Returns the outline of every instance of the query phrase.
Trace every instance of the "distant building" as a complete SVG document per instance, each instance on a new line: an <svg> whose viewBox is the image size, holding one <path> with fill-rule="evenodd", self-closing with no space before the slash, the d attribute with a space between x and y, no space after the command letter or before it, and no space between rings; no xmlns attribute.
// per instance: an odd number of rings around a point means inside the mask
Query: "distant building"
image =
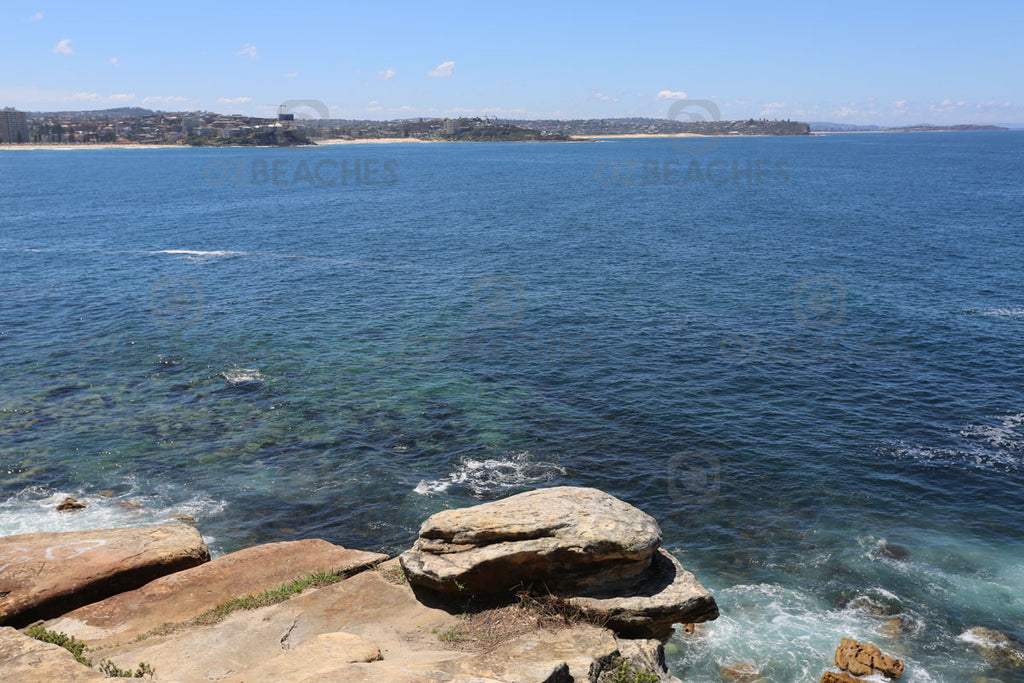
<svg viewBox="0 0 1024 683"><path fill-rule="evenodd" d="M0 113L0 143L25 143L29 142L29 134L26 113L18 111L9 107L5 107Z"/></svg>

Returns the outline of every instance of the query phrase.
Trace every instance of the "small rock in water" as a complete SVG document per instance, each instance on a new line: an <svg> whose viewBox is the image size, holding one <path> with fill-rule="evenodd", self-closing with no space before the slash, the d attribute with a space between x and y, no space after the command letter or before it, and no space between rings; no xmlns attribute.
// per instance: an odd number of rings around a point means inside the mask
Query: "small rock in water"
<svg viewBox="0 0 1024 683"><path fill-rule="evenodd" d="M173 519L185 522L194 522L197 520L193 516L185 514L176 514L170 516L170 519Z"/></svg>
<svg viewBox="0 0 1024 683"><path fill-rule="evenodd" d="M115 491L111 490L105 490L97 493L96 495L102 497L111 497L115 495Z"/></svg>
<svg viewBox="0 0 1024 683"><path fill-rule="evenodd" d="M866 683L866 679L856 678L846 673L826 672L822 675L820 683Z"/></svg>
<svg viewBox="0 0 1024 683"><path fill-rule="evenodd" d="M890 678L899 678L903 671L904 666L902 660L896 659L882 653L878 647L870 643L861 643L853 639L843 638L835 653L834 664L839 668L856 676L867 676L872 674L874 670L879 672Z"/></svg>
<svg viewBox="0 0 1024 683"><path fill-rule="evenodd" d="M991 628L981 627L972 627L959 636L959 639L971 643L980 649L983 656L990 662L996 665L1008 668L1024 669L1024 642L1013 636Z"/></svg>
<svg viewBox="0 0 1024 683"><path fill-rule="evenodd" d="M904 561L908 559L910 555L910 551L906 547L894 544L885 544L882 548L882 554L890 558L900 561Z"/></svg>
<svg viewBox="0 0 1024 683"><path fill-rule="evenodd" d="M119 508L130 511L142 509L143 505L135 501L128 500L126 501L120 501L116 504Z"/></svg>
<svg viewBox="0 0 1024 683"><path fill-rule="evenodd" d="M62 502L57 505L56 510L60 512L63 512L87 508L86 504L79 502L72 497L66 497Z"/></svg>
<svg viewBox="0 0 1024 683"><path fill-rule="evenodd" d="M723 680L733 681L740 683L756 683L763 680L758 669L754 664L746 663L733 665L724 667L720 670L720 675Z"/></svg>

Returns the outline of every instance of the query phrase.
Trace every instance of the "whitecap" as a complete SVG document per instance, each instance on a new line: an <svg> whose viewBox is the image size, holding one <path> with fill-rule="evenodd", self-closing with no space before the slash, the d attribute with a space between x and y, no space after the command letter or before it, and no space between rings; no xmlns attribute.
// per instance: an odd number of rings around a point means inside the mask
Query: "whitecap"
<svg viewBox="0 0 1024 683"><path fill-rule="evenodd" d="M416 494L425 495L446 493L452 486L467 488L475 497L482 497L507 489L541 483L567 474L567 470L556 463L532 460L529 453L524 451L502 459L468 459L463 461L445 478L433 480L421 480L413 490Z"/></svg>
<svg viewBox="0 0 1024 683"><path fill-rule="evenodd" d="M144 493L134 486L127 491L105 496L74 490L54 490L32 485L0 502L0 536L36 533L46 533L143 526L173 522L173 515L185 515L200 520L222 512L227 506L226 501L214 499L202 493L195 493L173 488L156 493ZM56 506L69 496L86 505L84 509L67 512L57 512ZM216 539L204 535L207 544L212 546Z"/></svg>
<svg viewBox="0 0 1024 683"><path fill-rule="evenodd" d="M264 378L259 370L254 368L232 368L221 373L221 375L233 386L262 382Z"/></svg>
<svg viewBox="0 0 1024 683"><path fill-rule="evenodd" d="M981 316L994 317L1024 317L1024 307L1000 307L998 308L989 308L981 311Z"/></svg>
<svg viewBox="0 0 1024 683"><path fill-rule="evenodd" d="M220 250L207 251L199 250L171 249L165 250L157 250L148 252L152 254L163 254L183 256L200 257L204 258L211 257L242 255L249 255L249 252L242 251Z"/></svg>

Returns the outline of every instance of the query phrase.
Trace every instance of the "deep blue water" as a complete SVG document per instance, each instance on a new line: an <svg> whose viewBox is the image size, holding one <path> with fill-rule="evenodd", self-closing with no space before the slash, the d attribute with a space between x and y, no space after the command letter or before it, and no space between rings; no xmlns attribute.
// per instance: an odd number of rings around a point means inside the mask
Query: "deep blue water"
<svg viewBox="0 0 1024 683"><path fill-rule="evenodd" d="M841 636L868 639L908 661L904 681L954 681L975 675L1018 681L1021 675L993 668L959 634L973 625L1024 633L1024 132L721 139L710 145L650 139L567 144L396 144L287 149L0 151L0 368L0 534L152 522L191 513L216 554L267 541L320 537L351 547L399 552L410 544L423 518L437 510L558 483L602 488L652 513L663 526L666 546L716 594L724 616L694 637L673 638L669 665L689 681L716 681L723 666L750 661L771 681L818 680ZM58 515L52 508L66 494L90 504L78 515ZM882 552L886 542L907 548L899 561Z"/></svg>

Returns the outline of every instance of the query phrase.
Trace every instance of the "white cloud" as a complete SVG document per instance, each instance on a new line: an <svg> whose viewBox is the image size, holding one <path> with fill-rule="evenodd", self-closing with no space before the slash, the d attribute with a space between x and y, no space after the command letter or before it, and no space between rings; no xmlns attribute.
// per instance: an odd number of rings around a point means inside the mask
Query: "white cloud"
<svg viewBox="0 0 1024 683"><path fill-rule="evenodd" d="M43 20L43 13L41 12L37 12L27 19L29 20L27 21L34 22L35 22Z"/></svg>
<svg viewBox="0 0 1024 683"><path fill-rule="evenodd" d="M253 101L251 97L246 97L226 98L218 98L218 102L228 104L241 104L250 103Z"/></svg>
<svg viewBox="0 0 1024 683"><path fill-rule="evenodd" d="M142 99L142 104L160 104L181 103L191 101L187 98L178 96L148 96Z"/></svg>
<svg viewBox="0 0 1024 683"><path fill-rule="evenodd" d="M133 93L114 94L109 96L108 99L113 101L122 102L131 101L135 99L136 95Z"/></svg>
<svg viewBox="0 0 1024 683"><path fill-rule="evenodd" d="M52 51L55 54L62 54L69 55L73 54L73 50L71 46L72 39L63 39L55 45Z"/></svg>
<svg viewBox="0 0 1024 683"><path fill-rule="evenodd" d="M655 97L656 100L670 100L687 99L687 93L680 91L660 90Z"/></svg>
<svg viewBox="0 0 1024 683"><path fill-rule="evenodd" d="M98 93L79 92L67 97L66 95L65 100L78 101L85 100L90 101L94 101L103 99L103 96Z"/></svg>
<svg viewBox="0 0 1024 683"><path fill-rule="evenodd" d="M252 59L258 59L259 57L257 48L250 43L245 43L243 47L238 51L234 52L234 56L243 57L248 57Z"/></svg>
<svg viewBox="0 0 1024 683"><path fill-rule="evenodd" d="M389 80L396 75L395 71L390 67L378 73L377 77L384 80Z"/></svg>
<svg viewBox="0 0 1024 683"><path fill-rule="evenodd" d="M603 94L596 89L592 88L592 99L600 101L616 103L620 99Z"/></svg>
<svg viewBox="0 0 1024 683"><path fill-rule="evenodd" d="M295 78L299 76L299 72L291 71L293 72L288 72L284 75L289 78Z"/></svg>
<svg viewBox="0 0 1024 683"><path fill-rule="evenodd" d="M427 77L436 78L444 78L452 76L455 65L455 61L448 61L442 63L432 70L427 73Z"/></svg>
<svg viewBox="0 0 1024 683"><path fill-rule="evenodd" d="M119 64L119 59L116 57L112 57L107 60L107 63L114 66L118 66Z"/></svg>

